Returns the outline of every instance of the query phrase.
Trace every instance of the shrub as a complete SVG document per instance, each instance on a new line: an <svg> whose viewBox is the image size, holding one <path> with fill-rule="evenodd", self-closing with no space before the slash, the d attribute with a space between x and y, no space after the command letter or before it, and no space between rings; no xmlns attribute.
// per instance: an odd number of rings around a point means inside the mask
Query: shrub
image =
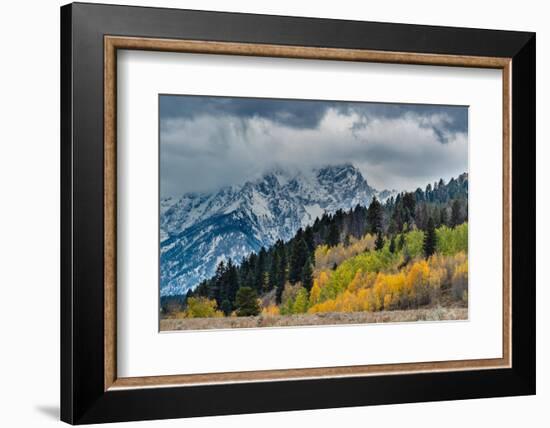
<svg viewBox="0 0 550 428"><path fill-rule="evenodd" d="M187 302L187 307L185 313L185 317L190 318L204 318L219 317L223 317L223 312L217 310L217 304L215 300L212 300L205 297L190 297Z"/></svg>
<svg viewBox="0 0 550 428"><path fill-rule="evenodd" d="M280 315L280 311L278 306L274 305L270 305L268 306L263 308L261 314L262 316L267 317L277 316Z"/></svg>

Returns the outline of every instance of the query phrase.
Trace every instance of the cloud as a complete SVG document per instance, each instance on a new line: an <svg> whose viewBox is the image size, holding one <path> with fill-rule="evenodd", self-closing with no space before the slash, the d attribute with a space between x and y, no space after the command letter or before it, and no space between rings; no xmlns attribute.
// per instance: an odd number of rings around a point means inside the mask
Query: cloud
<svg viewBox="0 0 550 428"><path fill-rule="evenodd" d="M166 113L161 102L161 196L176 195L191 191L213 191L225 185L240 184L275 168L298 169L304 170L327 165L350 162L360 169L369 182L378 189L391 188L410 190L442 178L447 179L467 170L467 111L466 107L406 106L380 104L259 100L249 103L239 99L204 97L170 97L180 99L185 106L176 112L173 106ZM198 108L189 110L192 104Z"/></svg>
<svg viewBox="0 0 550 428"><path fill-rule="evenodd" d="M160 101L160 108L164 118L192 118L203 115L240 117L244 119L263 118L291 127L302 128L315 128L322 118L327 108L335 103L331 102L323 102L304 100L266 99L226 97L162 95Z"/></svg>

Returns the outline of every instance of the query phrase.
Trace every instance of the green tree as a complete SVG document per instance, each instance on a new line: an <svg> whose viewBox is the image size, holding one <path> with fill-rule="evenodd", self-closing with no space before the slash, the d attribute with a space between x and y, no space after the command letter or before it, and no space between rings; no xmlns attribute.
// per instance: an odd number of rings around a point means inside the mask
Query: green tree
<svg viewBox="0 0 550 428"><path fill-rule="evenodd" d="M259 314L260 310L258 303L256 290L250 287L241 287L238 291L236 297L237 316L255 316Z"/></svg>
<svg viewBox="0 0 550 428"><path fill-rule="evenodd" d="M280 264L280 256L278 251L275 251L273 256L272 259L271 264L268 281L268 289L271 290L277 287L277 285L279 280L280 272L279 274Z"/></svg>
<svg viewBox="0 0 550 428"><path fill-rule="evenodd" d="M287 278L287 261L286 252L284 247L281 242L281 244L278 249L279 258L279 262L278 275L276 286L276 301L279 305L281 302L282 296Z"/></svg>
<svg viewBox="0 0 550 428"><path fill-rule="evenodd" d="M389 250L391 254L395 253L396 249L396 247L395 238L393 234L390 241Z"/></svg>
<svg viewBox="0 0 550 428"><path fill-rule="evenodd" d="M410 222L415 216L416 200L414 195L412 192L408 192L403 195L402 202L406 218L405 221Z"/></svg>
<svg viewBox="0 0 550 428"><path fill-rule="evenodd" d="M382 207L380 203L374 196L368 208L367 213L367 218L369 230L371 233L375 234L381 231L382 229L383 218Z"/></svg>
<svg viewBox="0 0 550 428"><path fill-rule="evenodd" d="M450 226L454 228L455 227L462 223L461 218L461 205L459 200L455 199L453 202L451 210L451 217Z"/></svg>
<svg viewBox="0 0 550 428"><path fill-rule="evenodd" d="M292 245L290 258L289 275L289 281L293 284L301 280L302 270L306 262L309 258L308 248L306 242L301 238L299 239L295 239Z"/></svg>
<svg viewBox="0 0 550 428"><path fill-rule="evenodd" d="M263 246L258 253L258 257L256 262L255 271L254 285L256 289L260 292L264 291L266 279L266 267L267 251Z"/></svg>
<svg viewBox="0 0 550 428"><path fill-rule="evenodd" d="M417 257L423 254L424 239L425 233L420 230L413 230L405 234L405 247L407 251L411 258Z"/></svg>
<svg viewBox="0 0 550 428"><path fill-rule="evenodd" d="M225 285L226 289L225 293L225 300L228 300L231 305L231 309L226 314L233 310L233 303L235 300L237 291L240 285L239 280L238 267L229 259L225 276ZM223 302L222 305L223 308Z"/></svg>
<svg viewBox="0 0 550 428"><path fill-rule="evenodd" d="M434 221L432 217L430 217L427 224L426 231L424 237L423 249L424 255L427 258L434 254L436 247L437 243L437 239L436 234Z"/></svg>
<svg viewBox="0 0 550 428"><path fill-rule="evenodd" d="M304 232L304 236L303 236L306 243L310 252L314 251L315 247L313 233L312 227L310 226L309 226L305 228Z"/></svg>
<svg viewBox="0 0 550 428"><path fill-rule="evenodd" d="M398 251L401 251L405 245L405 234L403 233L401 233L399 237L398 243L397 246Z"/></svg>
<svg viewBox="0 0 550 428"><path fill-rule="evenodd" d="M375 243L375 249L377 250L381 250L384 246L384 239L381 232L380 231L377 233L377 237Z"/></svg>
<svg viewBox="0 0 550 428"><path fill-rule="evenodd" d="M440 220L439 222L441 226L446 226L448 223L447 207L443 206L440 211Z"/></svg>
<svg viewBox="0 0 550 428"><path fill-rule="evenodd" d="M232 307L233 307L231 303L228 299L224 299L222 303L220 308L226 316L230 314L232 311Z"/></svg>
<svg viewBox="0 0 550 428"><path fill-rule="evenodd" d="M293 304L292 312L295 313L304 313L308 311L309 295L308 290L301 286L296 295L296 297Z"/></svg>
<svg viewBox="0 0 550 428"><path fill-rule="evenodd" d="M327 245L331 246L332 247L338 245L340 238L338 228L335 220L333 220L330 225L328 234L327 239Z"/></svg>
<svg viewBox="0 0 550 428"><path fill-rule="evenodd" d="M307 291L311 290L313 283L313 276L312 268L311 264L309 260L307 260L302 269L301 275L301 279L302 285Z"/></svg>

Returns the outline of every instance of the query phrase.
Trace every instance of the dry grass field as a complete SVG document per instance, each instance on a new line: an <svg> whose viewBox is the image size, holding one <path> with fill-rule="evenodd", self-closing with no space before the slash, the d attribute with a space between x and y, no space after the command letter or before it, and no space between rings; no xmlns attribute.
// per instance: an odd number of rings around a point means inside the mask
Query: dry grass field
<svg viewBox="0 0 550 428"><path fill-rule="evenodd" d="M169 318L160 320L160 331L244 328L273 327L354 324L429 321L454 320L468 320L468 309L461 307L434 307L432 308L370 312L363 312L339 313L335 312L311 314L300 314L281 316L224 317L216 318Z"/></svg>

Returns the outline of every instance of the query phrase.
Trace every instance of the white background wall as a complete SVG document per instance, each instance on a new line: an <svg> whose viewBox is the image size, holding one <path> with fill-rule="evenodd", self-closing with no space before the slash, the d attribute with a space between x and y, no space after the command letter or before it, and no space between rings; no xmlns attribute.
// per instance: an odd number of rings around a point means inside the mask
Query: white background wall
<svg viewBox="0 0 550 428"><path fill-rule="evenodd" d="M0 257L0 325L2 336L0 358L0 419L2 427L38 427L58 425L59 385L59 86L59 6L64 3L57 0L27 1L3 2L0 16L1 47L0 84ZM541 0L497 1L462 0L458 2L444 2L437 0L362 2L355 0L321 1L271 0L262 2L241 0L149 0L124 2L128 4L379 21L537 31L537 142L537 232L537 250L538 392L537 396L313 411L147 422L140 426L234 427L327 426L352 426L460 427L489 425L502 427L546 426L549 419L546 407L550 404L549 331L549 315L543 312L545 302L550 296L548 275L542 268L550 254L542 243L550 241L549 225L543 216L550 210L545 184L550 182L548 130L549 63L550 39L549 14Z"/></svg>

